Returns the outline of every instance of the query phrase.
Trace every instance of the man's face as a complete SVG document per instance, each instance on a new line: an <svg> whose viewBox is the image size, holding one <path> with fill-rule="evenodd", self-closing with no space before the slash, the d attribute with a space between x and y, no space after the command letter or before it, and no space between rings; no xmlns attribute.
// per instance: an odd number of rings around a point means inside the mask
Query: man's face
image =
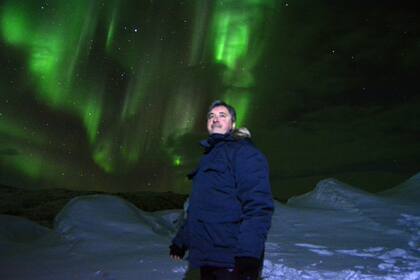
<svg viewBox="0 0 420 280"><path fill-rule="evenodd" d="M207 127L209 134L217 133L220 134L225 134L229 132L231 130L235 128L235 124L232 120L232 116L230 114L228 110L225 106L218 106L214 108L208 113L207 120Z"/></svg>

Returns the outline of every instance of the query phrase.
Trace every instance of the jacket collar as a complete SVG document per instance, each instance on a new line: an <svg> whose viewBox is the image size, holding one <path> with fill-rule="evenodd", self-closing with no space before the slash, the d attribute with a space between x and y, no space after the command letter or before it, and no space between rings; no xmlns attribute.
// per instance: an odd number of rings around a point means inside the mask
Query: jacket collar
<svg viewBox="0 0 420 280"><path fill-rule="evenodd" d="M204 140L200 141L200 145L204 148L206 153L208 153L214 146L220 142L235 141L235 140L231 133L230 132L226 134L221 134L213 133L215 134L210 134L208 138Z"/></svg>

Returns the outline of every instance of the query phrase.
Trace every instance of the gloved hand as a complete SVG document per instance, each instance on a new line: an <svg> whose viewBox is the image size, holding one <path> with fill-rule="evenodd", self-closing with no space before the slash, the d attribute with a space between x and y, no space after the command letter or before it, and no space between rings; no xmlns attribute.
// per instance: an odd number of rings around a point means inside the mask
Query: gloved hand
<svg viewBox="0 0 420 280"><path fill-rule="evenodd" d="M238 279L243 280L257 280L260 272L260 260L256 258L250 257L235 257L235 269Z"/></svg>
<svg viewBox="0 0 420 280"><path fill-rule="evenodd" d="M170 248L170 252L169 254L172 258L179 259L183 259L183 256L184 258L186 252L186 248L185 247L181 247L173 243L169 248Z"/></svg>

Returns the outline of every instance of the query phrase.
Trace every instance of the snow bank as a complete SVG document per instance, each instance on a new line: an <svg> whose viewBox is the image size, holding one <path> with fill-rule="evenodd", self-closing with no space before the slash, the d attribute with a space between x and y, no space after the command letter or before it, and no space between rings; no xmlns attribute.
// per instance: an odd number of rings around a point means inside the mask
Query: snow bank
<svg viewBox="0 0 420 280"><path fill-rule="evenodd" d="M333 179L322 180L312 192L292 199L286 204L276 202L272 225L266 244L266 254L263 273L264 279L338 279L355 280L366 279L381 280L420 279L420 204L407 201L406 196L418 193L419 174L393 190L397 195L384 194L373 195ZM21 218L0 214L0 279L124 279L182 279L187 270L187 262L173 262L168 256L168 245L182 215L182 210L170 210L151 213L142 211L121 198L107 195L78 196L68 203L56 217L54 231Z"/></svg>
<svg viewBox="0 0 420 280"><path fill-rule="evenodd" d="M420 201L420 172L418 173L399 185L395 187L385 191L381 193L382 195L391 197L396 198L408 200L416 202Z"/></svg>
<svg viewBox="0 0 420 280"><path fill-rule="evenodd" d="M44 227L24 218L14 216L6 215L0 215L0 242L7 243L21 243L34 242L39 240L43 238L51 232L48 228Z"/></svg>
<svg viewBox="0 0 420 280"><path fill-rule="evenodd" d="M344 210L353 211L357 212L360 205L364 204L366 205L374 203L379 203L379 199L373 195L360 189L351 186L333 178L325 179L319 182L314 190L300 196L290 198L287 203L289 206L303 207L327 209Z"/></svg>
<svg viewBox="0 0 420 280"><path fill-rule="evenodd" d="M161 211L152 213L144 212L121 198L109 195L91 195L77 197L70 201L56 217L54 230L42 227L22 218L0 215L0 253L0 279L132 279L181 279L186 270L187 262L173 262L168 256L168 246L172 235L175 231L175 226L181 210L167 211Z"/></svg>
<svg viewBox="0 0 420 280"><path fill-rule="evenodd" d="M164 237L166 241L174 231L174 226L169 221L156 214L148 213L139 209L132 204L120 198L109 195L90 195L77 197L71 200L56 217L54 227L56 232L60 234L68 240L92 240L97 241L112 240L113 242L120 241L124 242L130 239L143 239L150 238L154 240L158 237Z"/></svg>

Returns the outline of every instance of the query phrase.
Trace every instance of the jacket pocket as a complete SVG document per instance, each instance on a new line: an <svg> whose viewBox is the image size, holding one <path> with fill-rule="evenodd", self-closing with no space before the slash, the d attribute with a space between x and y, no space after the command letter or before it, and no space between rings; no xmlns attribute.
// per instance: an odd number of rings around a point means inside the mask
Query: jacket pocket
<svg viewBox="0 0 420 280"><path fill-rule="evenodd" d="M212 223L202 222L203 228L206 234L211 241L214 247L232 248L236 247L239 232L239 228L240 222L234 222Z"/></svg>

